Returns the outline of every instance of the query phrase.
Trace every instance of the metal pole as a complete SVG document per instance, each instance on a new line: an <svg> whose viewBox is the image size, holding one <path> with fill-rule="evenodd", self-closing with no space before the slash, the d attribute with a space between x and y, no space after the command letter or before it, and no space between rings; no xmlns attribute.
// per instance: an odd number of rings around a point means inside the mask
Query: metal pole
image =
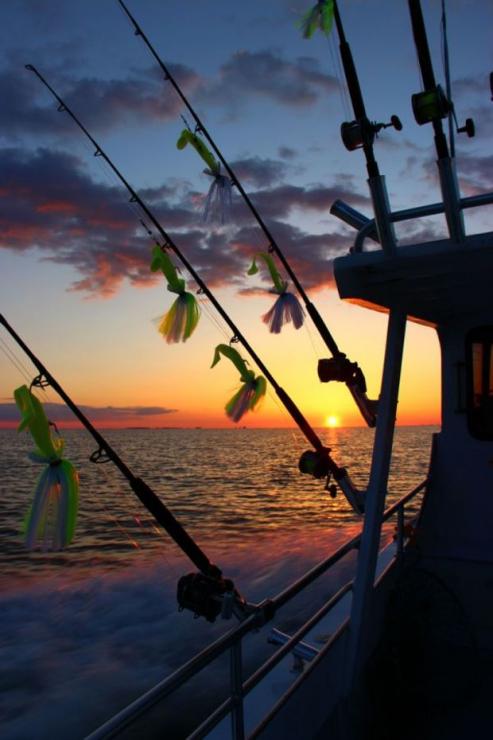
<svg viewBox="0 0 493 740"><path fill-rule="evenodd" d="M233 700L233 707L231 712L232 730L232 737L235 740L244 740L245 736L244 727L243 693L242 680L242 644L240 639L230 647L230 674L231 696Z"/></svg>
<svg viewBox="0 0 493 740"><path fill-rule="evenodd" d="M400 506L397 512L397 537L396 541L397 551L397 556L400 561L403 555L404 539L405 513L404 506Z"/></svg>
<svg viewBox="0 0 493 740"><path fill-rule="evenodd" d="M396 308L391 310L389 317L384 365L382 377L379 414L376 429L370 478L366 496L365 517L359 552L349 630L344 685L346 697L350 693L364 657L362 651L372 604L372 592L375 575L391 457L394 430L406 324L406 315L402 309Z"/></svg>

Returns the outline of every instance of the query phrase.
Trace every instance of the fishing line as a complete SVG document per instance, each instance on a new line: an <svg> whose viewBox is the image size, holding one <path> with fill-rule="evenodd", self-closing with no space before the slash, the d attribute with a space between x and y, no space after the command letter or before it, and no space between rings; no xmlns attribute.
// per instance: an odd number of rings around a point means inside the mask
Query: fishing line
<svg viewBox="0 0 493 740"><path fill-rule="evenodd" d="M345 120L350 120L352 116L351 114L350 101L347 86L344 82L344 77L340 57L336 47L336 43L333 34L325 35L327 39L329 52L332 62L333 69L338 85L338 90Z"/></svg>
<svg viewBox="0 0 493 740"><path fill-rule="evenodd" d="M11 364L20 374L28 386L32 386L33 374L32 368L29 368L15 353L8 345L2 337L0 337L0 349ZM56 404L56 398L48 391L48 387L44 385L35 386L31 387L31 392L36 395L35 391L39 390L45 395L45 401Z"/></svg>
<svg viewBox="0 0 493 740"><path fill-rule="evenodd" d="M199 288L198 295L198 300L203 311L206 317L216 330L223 336L228 344L231 339L231 332L227 330L226 325L219 319L211 308L208 299L204 297ZM151 228L139 214L139 220L148 237L155 243L159 243L157 237L153 232ZM284 416L286 412L285 407L281 405L276 395L274 395L269 386L267 393L268 397L274 401L279 410L282 410ZM316 358L318 356L316 352L312 334L309 326L305 326L306 330L312 346L313 351Z"/></svg>
<svg viewBox="0 0 493 740"><path fill-rule="evenodd" d="M444 70L446 85L446 93L448 99L451 103L452 97L450 67L449 53L448 48L447 25L446 7L445 0L442 0L441 7L442 7L441 24L441 46L442 62ZM449 142L450 146L450 155L453 159L455 156L455 141L453 121L454 112L453 107L448 113Z"/></svg>
<svg viewBox="0 0 493 740"><path fill-rule="evenodd" d="M224 323L220 322L215 313L211 308L208 299L203 295L203 291L198 287L196 287L195 293L203 313L209 321L228 342L231 336L231 332L226 330ZM166 249L166 245L161 245L159 240L152 230L139 213L138 216L139 221L147 234L154 244L159 244L161 247ZM193 275L189 278L193 280ZM159 317L156 321L160 321Z"/></svg>
<svg viewBox="0 0 493 740"><path fill-rule="evenodd" d="M331 456L329 450L293 400L279 384L212 292L156 218L150 209L87 129L47 81L33 65L29 64L25 68L34 73L58 103L58 111L67 113L95 149L95 155L103 158L159 233L167 248L171 249L190 274L233 333L230 344L237 340L248 353L263 375L257 377L237 350L227 345L217 345L212 367L224 356L232 362L240 373L241 386L226 405L226 411L232 419L239 420L246 409L253 407L265 392L268 380L290 415L314 449L305 451L298 462L300 470L319 479L326 478L326 483L333 476L352 507L359 513L363 513L363 493L355 488L346 469L338 465ZM117 465L143 503L152 504L152 512L164 527L197 566L206 578L217 571L194 541L166 508L161 503L152 490L140 479L136 479L124 463L109 446L51 376L45 370L44 375L95 438L101 440L96 456L103 452ZM362 371L337 350L337 357L333 360L337 365L337 371L341 372L339 365L352 374L348 377L344 375L338 379L345 381L366 419L370 409L365 387L361 384ZM39 367L39 362L5 320L0 315L0 321L35 364ZM156 247L157 253L154 259L164 263L166 277L173 280L175 284L180 283L168 257L166 262L161 259L161 249ZM212 588L219 588L216 579ZM327 336L334 342L326 327ZM174 274L169 277L171 268ZM376 415L371 411L373 420ZM181 286L175 291L181 292Z"/></svg>
<svg viewBox="0 0 493 740"><path fill-rule="evenodd" d="M131 499L128 490L122 489L118 484L117 489L117 495L121 496L125 503L125 507L129 507L129 514L138 527L138 532L141 537L146 530L152 532L153 540L155 544L157 555L163 559L169 570L171 569L171 562L167 554L168 541L165 539L164 532L147 520L142 521L141 517L133 510L134 499ZM105 495L97 498L102 504L108 517L112 520L115 527L120 531L136 550L145 551L145 547L141 544L129 530L108 507ZM103 466L99 466L100 473L104 478L108 489L112 483L109 472Z"/></svg>
<svg viewBox="0 0 493 740"><path fill-rule="evenodd" d="M124 476L134 492L143 504L204 575L213 579L217 586L221 584L221 571L209 561L205 554L149 486L140 478L136 477L128 467L67 394L56 380L8 323L0 313L0 322L15 341L20 346L36 367L40 373L63 400L97 443L100 448L89 458L94 462L100 462L104 459L111 460Z"/></svg>
<svg viewBox="0 0 493 740"><path fill-rule="evenodd" d="M333 336L314 305L309 298L282 251L231 167L224 157L168 68L164 63L140 26L122 0L117 1L135 29L135 35L140 36L164 75L165 80L169 82L195 122L195 131L208 142L218 159L218 168L222 165L266 238L269 252L274 252L302 299L306 310L331 354L341 365L345 363L348 370L350 362L340 350ZM367 397L362 385L354 382L349 375L341 379L347 386L367 424L371 427L375 425L376 421L374 406ZM192 133L180 148L190 143L196 148L202 158L208 163L215 159L200 137L196 141L191 140ZM275 304L278 308L287 307L298 299L284 290L283 297L287 300L282 304ZM221 178L219 171L212 163L208 165L208 173ZM336 17L336 23L340 25L336 3L334 1L334 10ZM360 368L360 377L364 377Z"/></svg>
<svg viewBox="0 0 493 740"><path fill-rule="evenodd" d="M94 152L87 140L83 139L83 145L89 156L96 160L98 169L101 173L111 190L115 189L120 190L121 184L114 172L110 169L102 162L100 157L94 156ZM122 210L126 209L137 222L143 223L141 212L135 202L129 199L120 199L117 204ZM137 227L136 225L134 235L137 236Z"/></svg>
<svg viewBox="0 0 493 740"><path fill-rule="evenodd" d="M33 372L29 373L28 368L19 360L17 358L13 351L9 348L5 341L0 337L0 349L3 353L12 366L16 369L28 384L30 384L32 377L32 373Z"/></svg>

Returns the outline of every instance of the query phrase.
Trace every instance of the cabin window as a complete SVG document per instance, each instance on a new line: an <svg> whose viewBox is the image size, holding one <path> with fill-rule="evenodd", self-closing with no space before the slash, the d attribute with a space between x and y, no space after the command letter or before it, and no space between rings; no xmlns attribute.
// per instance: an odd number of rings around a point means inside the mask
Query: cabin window
<svg viewBox="0 0 493 740"><path fill-rule="evenodd" d="M466 339L467 376L468 392L467 415L469 431L476 438L484 440L493 440L493 326L480 327L469 332Z"/></svg>

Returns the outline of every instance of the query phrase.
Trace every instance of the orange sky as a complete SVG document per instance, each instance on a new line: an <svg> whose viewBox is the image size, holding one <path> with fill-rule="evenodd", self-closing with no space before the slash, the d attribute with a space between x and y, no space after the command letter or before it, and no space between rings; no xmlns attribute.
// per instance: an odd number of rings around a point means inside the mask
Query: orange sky
<svg viewBox="0 0 493 740"><path fill-rule="evenodd" d="M164 342L149 317L158 315L163 304L162 289L133 289L120 299L125 302L125 312L118 312L118 296L110 301L93 301L82 304L86 315L74 315L74 332L60 343L49 330L34 333L30 327L17 326L18 330L77 404L95 407L163 407L177 410L166 414L146 415L127 413L115 421L115 414L99 412L93 423L98 427L159 426L194 427L233 427L222 409L238 387L238 372L227 360L222 360L214 369L210 368L215 345L228 339L209 317L210 309L204 313L195 335L184 344L169 345ZM235 295L232 291L222 291L222 297L236 319L240 316L247 337L254 335L254 348L277 381L291 396L311 425L317 428L325 426L328 415L337 416L340 426L360 426L363 422L351 396L343 384L320 384L317 375L317 360L329 354L308 322L298 332L288 325L279 336L270 335L259 318L272 302L271 296L249 297ZM328 323L341 349L364 369L370 398L378 397L385 341L387 316L341 302L332 288L312 296ZM437 424L440 417L439 382L439 348L434 330L408 322L397 423L401 425ZM258 410L245 416L239 424L249 427L288 427L294 424L271 388ZM17 370L7 364L7 376L2 379L3 401L7 402L9 391L24 381ZM75 296L64 293L70 314ZM83 341L77 341L77 325L84 334ZM51 391L47 400L54 402L60 400ZM59 426L73 426L63 420ZM92 315L99 317L92 323Z"/></svg>

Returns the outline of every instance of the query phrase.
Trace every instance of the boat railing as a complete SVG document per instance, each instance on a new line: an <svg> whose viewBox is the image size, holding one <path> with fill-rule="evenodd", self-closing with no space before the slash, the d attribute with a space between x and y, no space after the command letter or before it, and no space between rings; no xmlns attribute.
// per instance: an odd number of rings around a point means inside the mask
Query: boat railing
<svg viewBox="0 0 493 740"><path fill-rule="evenodd" d="M291 636L259 667L244 682L243 677L242 640L247 634L260 628L279 610L349 553L359 548L361 537L359 533L273 598L263 602L239 624L205 648L176 671L149 690L89 735L86 740L107 740L122 732L159 702L165 699L217 659L229 651L230 657L230 677L229 696L188 736L188 740L194 740L205 737L229 714L232 722L231 739L242 740L246 737L244 711L244 699L303 639L353 588L353 579L347 582L312 616ZM396 548L393 560L399 560L402 556L406 535L405 523L406 505L427 486L427 478L421 484L385 510L381 521L385 522L395 515L397 519L395 536ZM320 652L326 654L341 630L335 630ZM262 722L263 725L276 711L276 706L283 702L281 697Z"/></svg>
<svg viewBox="0 0 493 740"><path fill-rule="evenodd" d="M368 237L377 240L376 222L374 218L369 220L340 201L336 201L331 208L331 212L340 217L345 221L358 229L358 233L350 252L355 253L363 252L363 243ZM389 220L394 223L445 213L444 202L439 202L391 212L388 215ZM485 193L459 199L459 208L463 210L493 204L493 193ZM347 217L349 211L353 219Z"/></svg>

